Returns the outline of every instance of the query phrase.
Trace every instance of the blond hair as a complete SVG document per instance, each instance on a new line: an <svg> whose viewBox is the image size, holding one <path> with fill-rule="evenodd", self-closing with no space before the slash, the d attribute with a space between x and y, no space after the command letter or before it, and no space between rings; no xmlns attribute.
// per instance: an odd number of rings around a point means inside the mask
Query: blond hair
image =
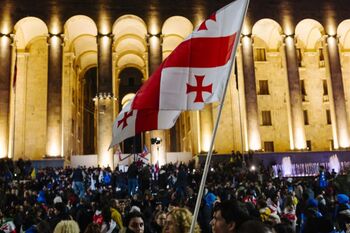
<svg viewBox="0 0 350 233"><path fill-rule="evenodd" d="M80 231L79 227L76 221L72 220L61 220L56 226L54 230L54 233L79 233Z"/></svg>
<svg viewBox="0 0 350 233"><path fill-rule="evenodd" d="M168 213L168 217L170 214L174 220L175 227L177 231L175 232L188 232L190 231L191 223L193 218L192 214L188 209L184 208L175 208ZM197 222L196 223L194 233L200 233L201 231L199 226Z"/></svg>

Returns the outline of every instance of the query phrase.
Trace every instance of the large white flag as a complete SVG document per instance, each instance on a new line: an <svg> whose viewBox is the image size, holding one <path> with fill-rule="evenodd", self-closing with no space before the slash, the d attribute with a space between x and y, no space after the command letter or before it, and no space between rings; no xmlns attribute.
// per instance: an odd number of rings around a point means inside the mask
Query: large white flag
<svg viewBox="0 0 350 233"><path fill-rule="evenodd" d="M247 0L237 0L214 13L198 27L194 31L191 35L178 46L164 61L156 71L146 82L137 93L132 105L132 109L148 109L181 110L200 109L204 107L204 104L219 101L221 100L231 68L235 45L239 40L240 33L248 3Z"/></svg>
<svg viewBox="0 0 350 233"><path fill-rule="evenodd" d="M113 125L113 138L111 146L117 144L125 139L133 136L140 132L159 129L170 129L175 123L182 110L200 109L204 107L204 104L221 100L231 68L236 46L238 42L245 14L248 4L248 0L237 0L214 13L198 27L194 31L189 37L185 40L169 55L152 75L144 84L136 94L134 98L119 114Z"/></svg>

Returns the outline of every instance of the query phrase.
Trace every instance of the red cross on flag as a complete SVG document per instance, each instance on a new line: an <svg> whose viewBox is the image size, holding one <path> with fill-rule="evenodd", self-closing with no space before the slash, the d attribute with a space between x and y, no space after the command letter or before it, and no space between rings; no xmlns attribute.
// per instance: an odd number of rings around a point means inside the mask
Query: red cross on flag
<svg viewBox="0 0 350 233"><path fill-rule="evenodd" d="M134 109L190 110L203 108L204 104L219 101L222 99L227 79L229 78L233 59L236 51L234 49L239 40L240 33L248 3L248 0L236 0L214 13L206 20L194 30L192 34L186 39L169 55L155 72L145 83L136 94L132 107Z"/></svg>
<svg viewBox="0 0 350 233"><path fill-rule="evenodd" d="M122 110L114 121L113 126L112 132L113 136L110 148L128 138L132 137L141 132L159 129L168 129L172 127L175 123L177 119L181 112L179 111L165 111L148 109L144 110L132 110L130 107L133 101L130 101Z"/></svg>

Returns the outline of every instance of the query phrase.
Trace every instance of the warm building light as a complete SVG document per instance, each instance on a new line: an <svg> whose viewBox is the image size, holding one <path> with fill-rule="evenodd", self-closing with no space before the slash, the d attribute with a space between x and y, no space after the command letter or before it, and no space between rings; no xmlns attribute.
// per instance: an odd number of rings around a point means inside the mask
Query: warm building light
<svg viewBox="0 0 350 233"><path fill-rule="evenodd" d="M304 141L303 142L302 138L299 138L298 136L296 137L297 141L296 140L295 145L294 149L299 150L301 150L306 149L306 145Z"/></svg>
<svg viewBox="0 0 350 233"><path fill-rule="evenodd" d="M294 132L295 132L294 141L294 148L298 150L306 149L306 143L305 134L301 124L300 123L302 122L299 122L300 127L297 127ZM303 121L303 119L299 119L299 121Z"/></svg>
<svg viewBox="0 0 350 233"><path fill-rule="evenodd" d="M106 152L101 155L101 160L99 164L102 167L107 167L109 166L110 168L114 168L113 162L113 158L107 150Z"/></svg>
<svg viewBox="0 0 350 233"><path fill-rule="evenodd" d="M326 21L325 28L327 34L331 36L335 36L337 32L337 23L335 21L334 17L326 17Z"/></svg>
<svg viewBox="0 0 350 233"><path fill-rule="evenodd" d="M155 131L151 131L151 136L150 140L151 144L151 161L149 161L153 164L155 164L158 162L160 166L161 166L167 163L166 156L166 143L165 132L162 130L153 130Z"/></svg>
<svg viewBox="0 0 350 233"><path fill-rule="evenodd" d="M295 28L292 23L292 20L290 15L284 15L283 17L283 21L282 25L284 30L285 35L290 36L288 35L292 35L294 34L294 30L293 29Z"/></svg>
<svg viewBox="0 0 350 233"><path fill-rule="evenodd" d="M2 136L1 134L0 139L0 158L6 158L7 156L7 152L6 139L3 134Z"/></svg>
<svg viewBox="0 0 350 233"><path fill-rule="evenodd" d="M210 145L211 141L211 132L207 132L203 134L202 147L202 151L204 152L208 152L209 150Z"/></svg>
<svg viewBox="0 0 350 233"><path fill-rule="evenodd" d="M107 25L106 24L102 24L100 27L100 32L102 35L106 35L110 32Z"/></svg>
<svg viewBox="0 0 350 233"><path fill-rule="evenodd" d="M11 39L8 35L7 37L4 33L4 35L0 37L1 43L2 53L6 53L8 52L8 48L5 47L7 46L11 43Z"/></svg>
<svg viewBox="0 0 350 233"><path fill-rule="evenodd" d="M59 48L61 41L58 35L55 34L51 36L50 41L50 46L52 46L56 48Z"/></svg>
<svg viewBox="0 0 350 233"><path fill-rule="evenodd" d="M251 138L249 138L249 149L255 151L261 150L261 144L259 134L256 132L252 132L251 134Z"/></svg>
<svg viewBox="0 0 350 233"><path fill-rule="evenodd" d="M151 36L149 39L149 49L151 54L157 54L159 52L160 46L160 38L156 36Z"/></svg>
<svg viewBox="0 0 350 233"><path fill-rule="evenodd" d="M241 34L244 35L250 35L251 33L251 27L249 27L247 23L245 22L247 21L245 21L242 27Z"/></svg>
<svg viewBox="0 0 350 233"><path fill-rule="evenodd" d="M98 25L99 33L106 35L112 31L110 25L111 25L109 21L109 17L107 13L102 9L99 13Z"/></svg>
<svg viewBox="0 0 350 233"><path fill-rule="evenodd" d="M57 141L51 141L48 147L47 156L52 157L60 156L61 154L60 147ZM59 140L59 138L55 139L58 140Z"/></svg>
<svg viewBox="0 0 350 233"><path fill-rule="evenodd" d="M110 34L102 34L101 36L101 40L98 42L101 44L101 48L105 51L108 51L109 47L110 49L110 44L112 40L111 39L109 35Z"/></svg>
<svg viewBox="0 0 350 233"><path fill-rule="evenodd" d="M339 147L342 148L349 148L350 146L349 140L347 132L347 130L343 128L343 129L340 130L339 135Z"/></svg>
<svg viewBox="0 0 350 233"><path fill-rule="evenodd" d="M160 29L159 25L158 18L154 17L151 17L149 21L148 27L149 26L148 30L151 35L156 35L160 33Z"/></svg>
<svg viewBox="0 0 350 233"><path fill-rule="evenodd" d="M56 35L62 32L61 31L59 24L60 26L59 20L57 16L57 15L53 16L50 18L52 19L50 23L50 31L51 33Z"/></svg>
<svg viewBox="0 0 350 233"><path fill-rule="evenodd" d="M4 34L10 34L12 32L11 19L10 12L8 11L4 11L2 15L2 23L0 27L0 32Z"/></svg>

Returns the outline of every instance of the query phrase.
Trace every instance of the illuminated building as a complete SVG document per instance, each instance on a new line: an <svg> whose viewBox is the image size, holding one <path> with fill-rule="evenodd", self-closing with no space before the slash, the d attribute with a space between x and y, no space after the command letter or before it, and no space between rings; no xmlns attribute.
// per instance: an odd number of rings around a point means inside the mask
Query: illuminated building
<svg viewBox="0 0 350 233"><path fill-rule="evenodd" d="M66 1L50 0L44 1L4 0L0 7L0 57L0 157L40 159L44 157L63 156L68 163L71 155L97 154L101 165L109 164L113 151L107 149L111 139L112 122L122 106L126 103L166 56L206 17L230 1L134 1L92 1L74 0ZM233 151L271 151L282 152L294 150L324 151L349 148L350 99L350 5L342 1L292 1L273 0L269 1L251 0L236 57L237 61L229 86L214 151L224 154ZM217 111L217 103L206 106L201 112L184 112L172 130L147 132L136 138L135 143L130 139L121 146L125 152L131 152L134 144L139 152L143 144L147 145L160 161L166 162L166 153L173 151L190 151L193 155L207 151ZM151 145L151 138L161 138L159 146Z"/></svg>

